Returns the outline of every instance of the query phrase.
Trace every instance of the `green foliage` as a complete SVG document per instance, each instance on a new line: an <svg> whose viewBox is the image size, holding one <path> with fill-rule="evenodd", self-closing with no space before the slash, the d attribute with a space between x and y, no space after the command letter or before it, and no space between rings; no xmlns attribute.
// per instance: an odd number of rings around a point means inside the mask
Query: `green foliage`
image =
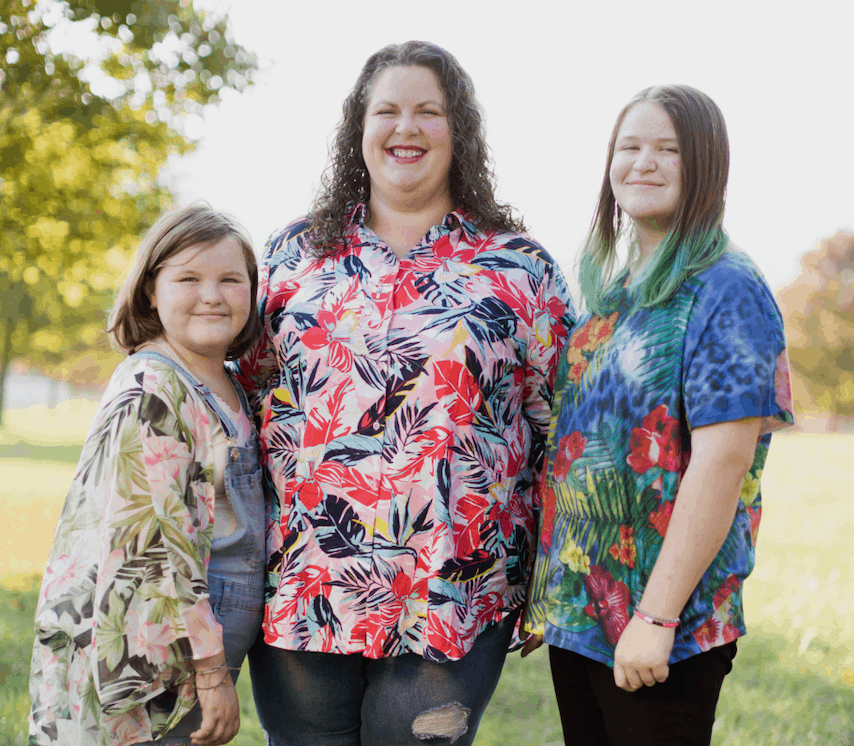
<svg viewBox="0 0 854 746"><path fill-rule="evenodd" d="M168 156L194 147L183 135L187 118L202 115L205 105L217 103L222 87L242 90L251 80L256 65L254 55L234 44L224 19L216 20L193 8L187 0L154 2L102 0L36 3L31 0L0 0L0 144L0 380L13 357L26 356L36 363L56 362L68 353L104 343L102 329L115 287L140 237L160 212L171 204L171 195L157 177ZM90 30L92 58L84 60L52 47L51 30L76 23Z"/></svg>
<svg viewBox="0 0 854 746"><path fill-rule="evenodd" d="M800 410L819 409L841 417L854 417L854 233L841 232L822 242L817 248L803 257L803 271L798 280L781 292L779 297L786 319L790 362L801 386L795 386L796 404Z"/></svg>

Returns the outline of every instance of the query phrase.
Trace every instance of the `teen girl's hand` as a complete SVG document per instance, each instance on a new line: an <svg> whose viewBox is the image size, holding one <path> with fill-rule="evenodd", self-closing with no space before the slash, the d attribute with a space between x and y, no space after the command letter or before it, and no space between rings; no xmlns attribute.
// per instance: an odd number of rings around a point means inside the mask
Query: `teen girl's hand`
<svg viewBox="0 0 854 746"><path fill-rule="evenodd" d="M209 659L202 661L195 661L197 694L202 712L202 723L199 729L191 734L191 741L194 746L218 746L230 742L239 730L240 722L238 697L231 675L225 667L205 673L198 673L225 664L224 658L220 661Z"/></svg>
<svg viewBox="0 0 854 746"><path fill-rule="evenodd" d="M616 647L614 665L614 678L617 686L627 691L633 692L645 685L650 686L664 682L669 674L668 661L675 637L675 629L651 625L634 616L623 632Z"/></svg>

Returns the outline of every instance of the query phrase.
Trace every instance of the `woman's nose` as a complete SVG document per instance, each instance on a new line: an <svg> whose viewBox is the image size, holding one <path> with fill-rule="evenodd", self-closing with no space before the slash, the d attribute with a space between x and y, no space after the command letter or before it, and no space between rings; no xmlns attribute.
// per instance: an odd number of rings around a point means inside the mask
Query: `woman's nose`
<svg viewBox="0 0 854 746"><path fill-rule="evenodd" d="M396 131L400 134L408 134L418 131L418 125L414 113L405 111L401 113L401 114L398 120Z"/></svg>

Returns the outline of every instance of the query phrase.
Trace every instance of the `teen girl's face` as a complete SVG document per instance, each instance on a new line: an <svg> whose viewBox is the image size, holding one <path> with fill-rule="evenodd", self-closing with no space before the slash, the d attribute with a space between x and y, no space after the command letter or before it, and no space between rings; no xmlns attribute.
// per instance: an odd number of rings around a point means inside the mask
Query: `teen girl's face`
<svg viewBox="0 0 854 746"><path fill-rule="evenodd" d="M676 133L670 118L660 105L650 102L639 102L626 113L618 132L609 173L612 190L619 206L639 227L652 234L665 235L678 208L682 189L681 162Z"/></svg>
<svg viewBox="0 0 854 746"><path fill-rule="evenodd" d="M225 359L227 349L248 322L251 306L251 284L242 247L233 237L226 237L214 245L191 247L172 257L161 266L155 281L151 298L164 330L161 337L181 354L191 353L213 359Z"/></svg>

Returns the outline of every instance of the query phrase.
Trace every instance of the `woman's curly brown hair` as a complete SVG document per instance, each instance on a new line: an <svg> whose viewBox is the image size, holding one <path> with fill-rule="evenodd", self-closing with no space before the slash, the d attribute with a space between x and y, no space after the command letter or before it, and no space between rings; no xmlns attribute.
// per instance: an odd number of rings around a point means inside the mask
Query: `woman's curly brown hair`
<svg viewBox="0 0 854 746"><path fill-rule="evenodd" d="M365 113L373 84L382 71L391 67L425 67L436 75L445 98L445 106L452 131L453 153L449 177L451 198L454 208L464 210L479 229L513 232L526 231L522 220L514 216L512 206L496 202L494 176L485 137L483 116L470 78L453 55L436 45L421 41L409 41L400 45L388 45L371 56L364 66L354 87L344 102L342 119L333 143L329 165L323 175L321 185L308 217L311 225L309 241L318 256L331 256L341 251L348 218L357 203L368 204L370 197L370 179L362 153Z"/></svg>

